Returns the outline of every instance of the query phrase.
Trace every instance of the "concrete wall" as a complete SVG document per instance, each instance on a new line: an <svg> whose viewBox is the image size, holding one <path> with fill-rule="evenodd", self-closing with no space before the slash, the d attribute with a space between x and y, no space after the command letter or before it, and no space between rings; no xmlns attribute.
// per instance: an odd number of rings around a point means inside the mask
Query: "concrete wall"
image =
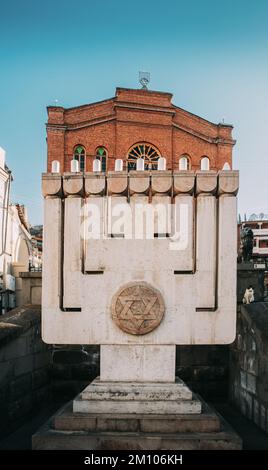
<svg viewBox="0 0 268 470"><path fill-rule="evenodd" d="M53 348L51 369L52 387L52 400L63 403L74 398L79 393L96 377L100 374L100 350L99 346L82 346L78 345L56 346L56 344Z"/></svg>
<svg viewBox="0 0 268 470"><path fill-rule="evenodd" d="M268 433L268 302L259 302L248 305L238 305L237 334L235 343L231 346L230 357L230 395L232 401L247 418L255 422L255 424Z"/></svg>
<svg viewBox="0 0 268 470"><path fill-rule="evenodd" d="M176 375L186 382L189 387L195 392L200 394L203 398L214 403L228 401L229 375L229 346L219 345L221 346L203 346L177 346L176 351Z"/></svg>
<svg viewBox="0 0 268 470"><path fill-rule="evenodd" d="M4 432L7 433L8 429L15 427L32 411L50 399L50 381L49 370L51 359L51 348L42 342L40 334L40 306L34 306L30 305L15 309L2 317L0 321L0 434Z"/></svg>
<svg viewBox="0 0 268 470"><path fill-rule="evenodd" d="M36 305L41 305L42 283L42 272L20 272L20 291L15 293L17 294L17 306L25 305L29 304Z"/></svg>

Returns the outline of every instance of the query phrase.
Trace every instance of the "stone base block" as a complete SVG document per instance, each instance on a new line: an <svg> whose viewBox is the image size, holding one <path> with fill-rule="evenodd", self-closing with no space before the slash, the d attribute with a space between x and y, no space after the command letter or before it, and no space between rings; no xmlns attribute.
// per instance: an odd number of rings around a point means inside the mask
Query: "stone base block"
<svg viewBox="0 0 268 470"><path fill-rule="evenodd" d="M153 414L192 414L201 413L201 403L197 400L182 400L162 401L158 400L150 401L137 400L137 401L106 400L102 401L92 400L83 400L80 395L73 401L73 411L76 413L136 413Z"/></svg>
<svg viewBox="0 0 268 470"><path fill-rule="evenodd" d="M192 400L192 392L181 379L177 378L175 383L145 383L141 384L128 382L103 382L98 378L97 378L87 386L81 394L81 398L84 400L132 401L141 401L186 400Z"/></svg>
<svg viewBox="0 0 268 470"><path fill-rule="evenodd" d="M61 409L55 416L53 422L53 426L55 430L64 431L78 431L101 432L105 431L132 432L175 433L201 432L205 433L212 432L218 432L220 428L220 421L219 417L211 412L208 407L203 406L203 410L202 414L177 415L160 415L152 414L148 415L140 414L119 414L115 416L114 414L86 413L73 413L72 401Z"/></svg>
<svg viewBox="0 0 268 470"><path fill-rule="evenodd" d="M242 446L241 439L221 417L203 403L203 414L193 415L139 415L123 414L115 415L73 413L71 404L68 404L62 409L32 437L32 449L37 450L172 450L240 450Z"/></svg>
<svg viewBox="0 0 268 470"><path fill-rule="evenodd" d="M175 361L176 349L175 345L129 345L121 344L119 345L101 345L100 354L100 380L104 382L153 382L157 383L161 382L166 383L168 382L175 383Z"/></svg>
<svg viewBox="0 0 268 470"><path fill-rule="evenodd" d="M195 398L192 397L192 393L188 387L178 378L175 383L148 383L102 382L97 378L73 401L73 409L74 413L121 413L164 414L194 414L201 413L201 402Z"/></svg>

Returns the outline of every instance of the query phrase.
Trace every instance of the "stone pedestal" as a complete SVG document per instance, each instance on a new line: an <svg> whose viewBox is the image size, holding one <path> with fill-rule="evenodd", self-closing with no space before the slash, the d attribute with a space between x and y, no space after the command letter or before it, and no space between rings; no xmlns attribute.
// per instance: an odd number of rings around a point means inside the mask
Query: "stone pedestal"
<svg viewBox="0 0 268 470"><path fill-rule="evenodd" d="M175 382L175 361L176 349L175 345L101 345L100 354L100 377L101 381L114 382L167 382Z"/></svg>
<svg viewBox="0 0 268 470"><path fill-rule="evenodd" d="M95 380L73 401L73 413L131 413L168 415L173 414L197 414L201 413L201 404L199 400L193 398L191 391L181 380L177 379L176 383L169 384L153 383L130 383L122 382L112 383Z"/></svg>
<svg viewBox="0 0 268 470"><path fill-rule="evenodd" d="M105 382L95 379L73 402L66 405L32 437L32 449L49 450L55 449L68 450L178 450L224 449L237 450L241 449L241 440L224 420L220 416L198 397L193 395L191 391L180 379L176 379L175 383L145 383Z"/></svg>

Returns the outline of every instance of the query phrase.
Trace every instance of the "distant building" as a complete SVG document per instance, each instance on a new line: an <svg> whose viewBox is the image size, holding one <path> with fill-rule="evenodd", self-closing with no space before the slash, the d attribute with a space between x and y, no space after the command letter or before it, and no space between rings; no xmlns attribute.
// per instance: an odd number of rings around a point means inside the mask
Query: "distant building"
<svg viewBox="0 0 268 470"><path fill-rule="evenodd" d="M41 271L42 269L42 259L43 237L43 226L41 225L36 225L38 226L33 226L30 228L30 232L32 237L32 244L33 250L32 257L30 261L30 271Z"/></svg>
<svg viewBox="0 0 268 470"><path fill-rule="evenodd" d="M241 248L241 230L247 227L252 229L254 237L253 256L255 259L259 258L263 259L267 259L268 264L268 219L266 220L251 220L240 222L238 225L238 247Z"/></svg>
<svg viewBox="0 0 268 470"><path fill-rule="evenodd" d="M12 179L12 175L10 170L5 163L5 151L0 147L0 314L3 313L16 306L16 291L20 286L19 272L29 271L29 264L32 254L32 245L26 209L23 205L10 203L10 190Z"/></svg>

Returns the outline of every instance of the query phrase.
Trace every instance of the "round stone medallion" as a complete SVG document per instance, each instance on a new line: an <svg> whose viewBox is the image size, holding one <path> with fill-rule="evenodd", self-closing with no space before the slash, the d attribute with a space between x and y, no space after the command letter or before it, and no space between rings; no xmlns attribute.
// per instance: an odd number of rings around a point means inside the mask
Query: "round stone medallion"
<svg viewBox="0 0 268 470"><path fill-rule="evenodd" d="M164 315L165 309L164 302L161 293L150 285L145 282L132 282L122 287L114 296L112 302L112 318L120 329L127 333L134 335L141 335L149 333L159 325Z"/></svg>

